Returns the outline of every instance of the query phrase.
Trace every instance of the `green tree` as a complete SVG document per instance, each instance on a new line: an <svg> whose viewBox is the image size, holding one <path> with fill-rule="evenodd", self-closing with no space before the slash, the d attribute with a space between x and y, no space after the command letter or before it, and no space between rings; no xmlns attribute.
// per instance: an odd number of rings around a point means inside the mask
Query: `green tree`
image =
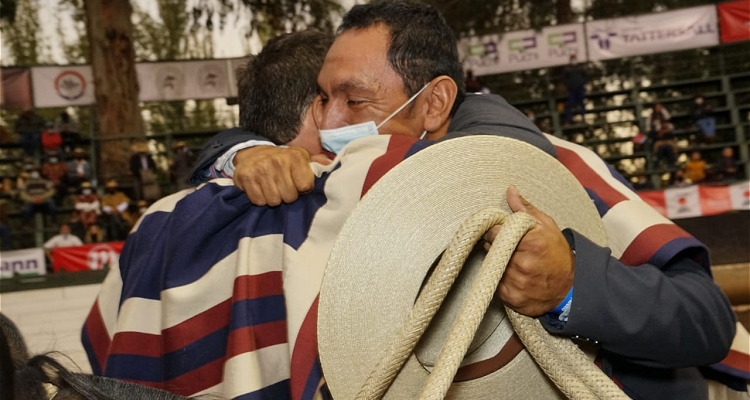
<svg viewBox="0 0 750 400"><path fill-rule="evenodd" d="M5 44L9 47L9 54L5 54L4 61L5 65L28 66L49 61L50 56L49 49L41 34L41 24L39 18L39 7L38 0L19 0L14 4L15 8L13 14L4 14L0 26Z"/></svg>

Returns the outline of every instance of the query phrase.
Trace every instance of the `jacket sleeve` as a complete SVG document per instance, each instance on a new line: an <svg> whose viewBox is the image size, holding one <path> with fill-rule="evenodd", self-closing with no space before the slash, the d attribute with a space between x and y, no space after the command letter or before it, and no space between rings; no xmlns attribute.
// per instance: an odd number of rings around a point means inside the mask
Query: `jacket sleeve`
<svg viewBox="0 0 750 400"><path fill-rule="evenodd" d="M271 142L266 138L261 136L238 128L233 128L219 133L214 136L205 143L190 176L190 182L193 184L198 184L206 181L211 167L221 155L234 146L247 141L254 140Z"/></svg>
<svg viewBox="0 0 750 400"><path fill-rule="evenodd" d="M611 256L609 249L598 246L576 232L568 231L573 233L573 245L576 251L576 257L573 300L568 322L561 327L548 314L540 319L548 331L570 337L576 336L599 342L604 351L617 354L636 364L650 367L669 368L709 365L721 361L728 352L736 330L735 317L728 300L706 270L690 258L689 249L677 255L661 269L649 264L628 266Z"/></svg>

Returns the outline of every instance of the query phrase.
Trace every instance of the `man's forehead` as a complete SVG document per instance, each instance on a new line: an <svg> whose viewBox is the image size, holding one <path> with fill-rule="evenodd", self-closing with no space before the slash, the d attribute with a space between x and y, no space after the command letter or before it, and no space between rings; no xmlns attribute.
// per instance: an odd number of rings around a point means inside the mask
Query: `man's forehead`
<svg viewBox="0 0 750 400"><path fill-rule="evenodd" d="M400 87L402 83L400 78L391 67L387 57L390 35L387 29L377 26L360 29L352 29L342 32L335 40L326 57L319 76L318 82L321 87L331 91L376 91L381 92L387 89L395 83Z"/></svg>

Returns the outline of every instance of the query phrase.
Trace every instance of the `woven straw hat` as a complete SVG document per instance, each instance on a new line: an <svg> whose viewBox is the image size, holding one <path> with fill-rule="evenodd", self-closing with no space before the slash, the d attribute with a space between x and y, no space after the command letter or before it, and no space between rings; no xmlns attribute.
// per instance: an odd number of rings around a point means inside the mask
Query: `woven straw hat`
<svg viewBox="0 0 750 400"><path fill-rule="evenodd" d="M319 352L325 378L334 398L340 400L354 399L369 375L404 323L430 271L464 220L477 211L490 207L497 207L511 214L505 198L506 189L514 184L526 200L552 217L561 229L571 227L600 245L606 245L606 234L595 206L573 175L555 159L537 148L517 140L493 136L471 136L448 140L428 147L399 164L377 182L360 202L340 233L329 260L321 289L318 313ZM440 310L384 397L388 399L416 399L424 385L469 285L485 254L482 249L473 252ZM447 397L454 399L498 399L565 398L524 349L503 366L480 376L475 375L453 383ZM513 335L513 329L500 302L493 300L474 338L461 367L497 357Z"/></svg>

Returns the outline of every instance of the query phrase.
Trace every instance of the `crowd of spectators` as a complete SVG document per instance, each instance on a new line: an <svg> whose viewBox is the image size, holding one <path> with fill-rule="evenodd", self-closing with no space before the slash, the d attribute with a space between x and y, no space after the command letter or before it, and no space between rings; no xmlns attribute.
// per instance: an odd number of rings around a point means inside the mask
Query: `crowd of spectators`
<svg viewBox="0 0 750 400"><path fill-rule="evenodd" d="M134 174L138 179L134 188L135 196L125 194L116 180L110 180L102 187L96 187L89 153L82 147L76 121L64 111L53 121L46 121L33 110L27 110L20 114L14 126L23 157L19 164L15 175L4 176L0 190L4 195L0 200L0 250L13 250L12 232L31 233L39 229L35 219L36 214L42 215L42 229L59 233L45 242L44 249L64 246L124 240L132 227L149 204L160 197L161 193L156 180L156 166L144 142L136 142L130 164ZM184 177L186 166L192 164L192 154L182 142L184 149L180 149L180 160L175 163L174 176ZM21 223L12 224L10 220L12 215L18 215Z"/></svg>

